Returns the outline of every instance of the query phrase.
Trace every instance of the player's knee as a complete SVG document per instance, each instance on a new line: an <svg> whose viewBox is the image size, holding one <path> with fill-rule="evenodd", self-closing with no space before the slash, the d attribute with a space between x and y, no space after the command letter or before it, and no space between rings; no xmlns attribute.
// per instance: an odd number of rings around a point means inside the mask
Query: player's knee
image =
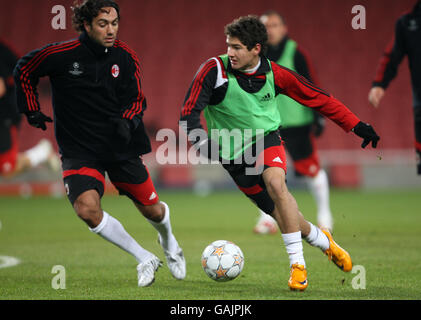
<svg viewBox="0 0 421 320"><path fill-rule="evenodd" d="M265 183L270 195L274 196L280 199L284 199L287 200L288 198L288 190L286 185L285 180L282 176L276 175L271 175L264 179Z"/></svg>
<svg viewBox="0 0 421 320"><path fill-rule="evenodd" d="M83 194L78 197L74 203L74 208L79 218L86 222L91 222L94 224L101 212L99 197L96 197L91 194Z"/></svg>
<svg viewBox="0 0 421 320"><path fill-rule="evenodd" d="M159 202L158 203L151 205L146 206L138 205L137 206L138 208L141 212L146 218L155 222L159 222L163 220L165 213L165 209L163 205Z"/></svg>

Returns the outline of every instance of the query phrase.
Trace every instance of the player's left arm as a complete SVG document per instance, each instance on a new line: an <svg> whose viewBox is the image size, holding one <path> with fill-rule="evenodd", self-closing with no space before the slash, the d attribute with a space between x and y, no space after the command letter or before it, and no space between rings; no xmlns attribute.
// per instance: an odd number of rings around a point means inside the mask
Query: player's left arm
<svg viewBox="0 0 421 320"><path fill-rule="evenodd" d="M114 122L116 126L116 132L123 140L127 144L130 142L132 134L138 127L142 120L143 114L147 107L146 98L143 92L141 82L141 74L140 63L136 53L125 45L121 44L123 50L126 51L127 57L125 60L126 65L117 67L120 68L113 72L120 73L124 78L121 85L118 90L119 97L122 107L120 114L116 117L110 119L110 121Z"/></svg>
<svg viewBox="0 0 421 320"><path fill-rule="evenodd" d="M322 89L316 86L300 75L288 69L278 65L272 62L272 68L275 80L275 85L277 94L285 94L299 103L305 106L312 108L331 120L347 132L353 131L357 135L364 139L362 146L364 149L371 141L373 147L376 147L379 137L374 130L371 125L364 123L342 103L338 100Z"/></svg>

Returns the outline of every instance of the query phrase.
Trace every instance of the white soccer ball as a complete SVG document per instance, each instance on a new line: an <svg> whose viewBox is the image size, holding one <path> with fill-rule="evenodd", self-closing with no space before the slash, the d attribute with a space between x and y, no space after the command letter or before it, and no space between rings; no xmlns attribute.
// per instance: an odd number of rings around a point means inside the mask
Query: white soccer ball
<svg viewBox="0 0 421 320"><path fill-rule="evenodd" d="M227 281L235 279L242 271L244 264L244 256L240 248L232 242L224 240L218 240L206 247L202 254L201 263L202 261L202 266L206 274L212 279L216 281Z"/></svg>

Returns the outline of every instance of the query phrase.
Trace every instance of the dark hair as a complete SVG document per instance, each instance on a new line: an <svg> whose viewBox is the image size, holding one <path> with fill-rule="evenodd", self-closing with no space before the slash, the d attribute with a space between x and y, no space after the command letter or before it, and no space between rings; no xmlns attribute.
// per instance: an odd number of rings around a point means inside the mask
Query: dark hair
<svg viewBox="0 0 421 320"><path fill-rule="evenodd" d="M81 4L77 3L80 1L76 0L72 8L73 12L72 23L75 30L79 32L83 32L85 30L84 26L84 22L92 23L93 19L99 15L101 9L107 7L113 7L117 12L119 20L120 18L120 12L119 5L115 1L111 0L86 0Z"/></svg>
<svg viewBox="0 0 421 320"><path fill-rule="evenodd" d="M249 51L257 45L255 44L261 44L261 50L260 55L263 55L266 50L267 45L268 37L266 29L264 25L257 16L253 15L249 15L247 16L243 16L235 20L231 23L225 26L225 30L224 31L225 35L238 38L247 48Z"/></svg>

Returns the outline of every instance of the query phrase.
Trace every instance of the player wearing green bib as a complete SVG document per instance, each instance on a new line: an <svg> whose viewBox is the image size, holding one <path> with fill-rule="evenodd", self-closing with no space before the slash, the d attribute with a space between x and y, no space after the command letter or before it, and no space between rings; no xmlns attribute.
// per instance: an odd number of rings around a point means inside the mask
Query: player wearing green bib
<svg viewBox="0 0 421 320"><path fill-rule="evenodd" d="M225 27L227 54L209 59L199 69L188 92L181 112L180 125L187 130L190 139L199 151L212 159L219 159L241 191L255 203L261 210L275 218L281 231L283 240L289 255L291 272L288 286L293 290L305 290L308 285L302 242L303 237L310 245L320 248L338 267L347 272L352 269L352 262L348 253L337 245L328 231L323 231L306 220L300 212L295 200L288 190L285 179L286 171L286 159L283 144L278 128L282 123L277 108L276 97L282 93L308 107L313 108L335 122L347 132L352 131L364 139L363 148L371 142L375 148L379 138L372 127L362 122L346 107L340 102L296 73L268 60L263 54L267 40L266 27L254 16L247 16L235 20ZM199 119L204 110L208 133L206 139L197 138L197 130L204 130ZM248 162L248 155L251 148L257 153L253 163ZM216 152L211 151L217 146ZM249 168L255 168L250 173Z"/></svg>
<svg viewBox="0 0 421 320"><path fill-rule="evenodd" d="M280 132L281 136L285 142L285 146L292 159L296 175L304 179L315 200L317 207L317 223L320 228L333 230L333 219L330 207L328 177L324 169L320 165L315 139L324 131L324 118L318 113L302 105L285 95L278 95L277 99L282 125ZM268 34L268 49L265 55L272 61L298 73L315 84L314 72L307 57L294 40L289 38L287 26L282 16L274 11L268 11L259 18L265 24ZM269 216L260 211L260 217L254 229L255 233L273 233L277 232L276 222Z"/></svg>

